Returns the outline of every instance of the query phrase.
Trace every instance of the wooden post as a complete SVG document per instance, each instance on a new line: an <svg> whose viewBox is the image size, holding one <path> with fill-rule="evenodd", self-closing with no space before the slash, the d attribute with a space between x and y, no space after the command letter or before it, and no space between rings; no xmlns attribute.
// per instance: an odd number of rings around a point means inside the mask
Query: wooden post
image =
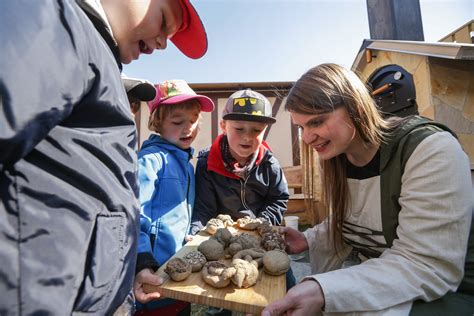
<svg viewBox="0 0 474 316"><path fill-rule="evenodd" d="M421 15L419 0L367 0L368 17L371 39L400 40L424 41L423 29Z"/></svg>

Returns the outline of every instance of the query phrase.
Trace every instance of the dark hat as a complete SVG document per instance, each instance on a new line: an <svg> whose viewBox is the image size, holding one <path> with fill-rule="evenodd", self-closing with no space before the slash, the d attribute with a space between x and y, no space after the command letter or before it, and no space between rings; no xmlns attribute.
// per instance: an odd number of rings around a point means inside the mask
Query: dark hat
<svg viewBox="0 0 474 316"><path fill-rule="evenodd" d="M223 120L231 120L250 121L261 122L269 124L275 123L276 119L272 117L272 106L268 99L261 94L249 89L244 90L240 90L232 94L227 101L222 114Z"/></svg>
<svg viewBox="0 0 474 316"><path fill-rule="evenodd" d="M155 87L151 83L147 81L142 79L130 78L122 75L122 81L128 96L137 99L141 101L150 101L154 99L156 95Z"/></svg>

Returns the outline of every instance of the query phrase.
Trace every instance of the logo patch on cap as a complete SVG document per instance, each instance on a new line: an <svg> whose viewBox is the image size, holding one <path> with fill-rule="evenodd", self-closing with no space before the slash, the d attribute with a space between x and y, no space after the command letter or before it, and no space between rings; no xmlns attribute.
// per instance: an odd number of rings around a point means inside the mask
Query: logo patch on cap
<svg viewBox="0 0 474 316"><path fill-rule="evenodd" d="M234 106L233 107L233 113L245 113L253 115L258 115L262 116L265 110L265 102L262 100L255 98L245 97L241 97L243 98L235 98L233 102Z"/></svg>
<svg viewBox="0 0 474 316"><path fill-rule="evenodd" d="M196 93L191 89L189 87L184 81L180 80L174 80L172 81L166 81L162 82L159 86L160 93L160 97L162 100L179 95L183 94L196 95Z"/></svg>
<svg viewBox="0 0 474 316"><path fill-rule="evenodd" d="M200 104L202 111L207 112L211 112L214 108L214 104L212 100L206 96L202 95L197 95L193 89L183 80L178 79L176 80L170 80L164 81L156 85L156 97L151 101L148 104L149 109L151 114L157 108L162 105L167 104L175 104L183 102L190 100L197 100Z"/></svg>

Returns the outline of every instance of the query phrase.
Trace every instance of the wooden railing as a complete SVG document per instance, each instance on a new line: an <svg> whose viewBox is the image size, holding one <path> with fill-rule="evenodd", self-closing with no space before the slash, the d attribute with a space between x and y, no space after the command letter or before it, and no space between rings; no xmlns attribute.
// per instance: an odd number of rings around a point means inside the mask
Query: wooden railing
<svg viewBox="0 0 474 316"><path fill-rule="evenodd" d="M303 225L315 225L321 221L320 210L319 197L312 195L304 194L305 190L307 190L307 186L305 182L309 180L307 176L305 176L302 166L293 166L283 167L283 171L287 180L290 191L290 197L288 203L288 207L285 215L295 215L299 217L299 223Z"/></svg>

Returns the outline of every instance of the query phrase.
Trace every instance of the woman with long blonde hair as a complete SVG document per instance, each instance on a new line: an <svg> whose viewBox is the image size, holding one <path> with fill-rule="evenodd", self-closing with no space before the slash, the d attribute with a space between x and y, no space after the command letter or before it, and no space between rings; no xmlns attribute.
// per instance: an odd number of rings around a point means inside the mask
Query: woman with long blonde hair
<svg viewBox="0 0 474 316"><path fill-rule="evenodd" d="M302 233L290 228L280 228L286 236L287 250L291 254L309 250L312 274L290 290L284 298L271 304L264 310L263 315L311 315L322 311L339 313L406 315L439 312L460 314L474 311L474 254L469 240L474 203L470 174L469 160L453 133L447 127L419 116L403 118L383 118L366 87L353 72L334 64L323 64L309 70L296 82L287 99L286 106L295 124L300 128L302 140L318 153L321 166L322 200L327 215L326 220Z"/></svg>

